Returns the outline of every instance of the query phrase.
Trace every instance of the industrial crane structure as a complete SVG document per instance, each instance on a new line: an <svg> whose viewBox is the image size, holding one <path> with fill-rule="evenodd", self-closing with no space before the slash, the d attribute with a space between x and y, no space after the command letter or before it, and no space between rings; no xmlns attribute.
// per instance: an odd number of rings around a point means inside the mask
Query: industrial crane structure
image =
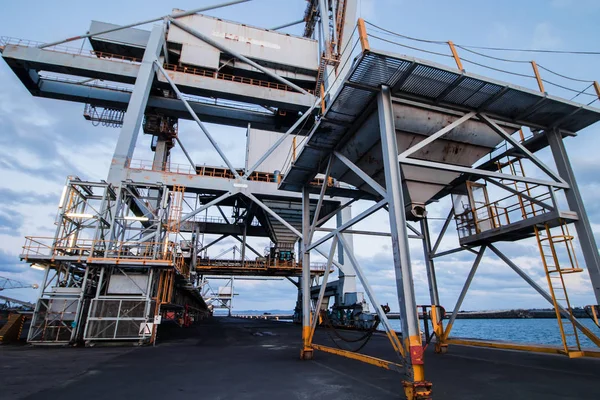
<svg viewBox="0 0 600 400"><path fill-rule="evenodd" d="M303 38L275 30L260 28L207 16L201 13L243 1L186 11L176 9L168 15L123 26L93 21L87 34L48 43L4 38L0 45L1 56L33 96L84 103L84 118L121 129L106 181L97 182L69 176L61 196L54 237L27 237L21 259L44 267L45 272L28 339L33 345L130 341L152 344L164 319L199 320L210 314L200 288L204 276L258 276L299 277L296 316L302 323L301 359L312 360L314 351L329 352L400 372L407 399L425 399L431 396L418 317L409 240L422 241L431 303L428 307L437 353L445 353L453 342L449 332L484 254L492 252L554 306L564 346L559 349L545 349L577 358L595 353L580 345L581 334L600 347L600 338L573 316L564 276L582 272L573 243L576 231L596 299L600 304L600 258L563 141L600 120L600 110L545 93L536 65L532 63L540 87L537 91L466 72L452 42L448 43L456 66L442 65L377 48L364 20L356 18L357 0L308 0ZM379 322L400 362L392 362L314 342L314 332L329 297L334 298L333 310L343 310L348 317L336 322L351 327L366 327ZM353 249L352 236L367 234L390 239L402 332L394 331ZM437 258L464 251L475 254L473 265L448 324L444 324L434 263ZM538 243L549 288L543 287L495 246L497 242L513 242L534 237ZM179 119L193 120L226 166L207 166L189 156L178 128ZM247 159L229 160L205 122L247 128ZM440 233L434 241L428 227L428 206L445 198L453 203ZM240 241L240 257L228 261L208 257L206 250L226 237ZM383 209L389 221L387 232L360 231L352 227ZM135 160L133 154L140 130L148 136L154 160ZM442 238L453 223L460 237L454 250L438 251ZM248 246L248 237L269 238L273 244L264 254ZM549 168L535 153L550 146L557 169ZM177 165L169 161L173 151L182 151L190 165ZM356 201L371 202L366 210L353 217L350 206ZM223 219L201 216L207 209L220 211ZM87 42L92 49L69 45L78 39ZM220 207L232 208L233 218L226 218ZM327 263L312 264L311 257L325 257ZM338 280L330 282L331 271L338 270ZM335 216L336 228L323 227ZM206 235L217 235L213 241L199 239ZM154 23L148 31L138 26ZM356 290L359 280L365 293Z"/></svg>
<svg viewBox="0 0 600 400"><path fill-rule="evenodd" d="M19 281L3 277L0 276L0 291L6 290L9 289L13 289L30 288L35 289L39 288L39 285L26 283Z"/></svg>

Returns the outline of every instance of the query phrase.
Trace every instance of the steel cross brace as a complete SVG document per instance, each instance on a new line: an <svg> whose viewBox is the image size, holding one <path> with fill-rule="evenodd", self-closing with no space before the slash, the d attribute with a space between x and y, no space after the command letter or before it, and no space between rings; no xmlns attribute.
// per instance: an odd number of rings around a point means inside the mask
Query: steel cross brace
<svg viewBox="0 0 600 400"><path fill-rule="evenodd" d="M551 295L544 290L539 285L511 260L493 245L487 245L493 252L522 278L551 304L554 304ZM571 321L585 335L595 344L600 348L600 338L597 336L578 320L569 313L565 308L560 305L557 306L563 316Z"/></svg>
<svg viewBox="0 0 600 400"><path fill-rule="evenodd" d="M218 145L213 137L204 125L192 108L187 100L183 96L183 95L161 64L155 61L155 65L165 78L175 92L180 101L182 101L189 113L198 125L227 166L232 172L237 179L242 179L238 173L229 160Z"/></svg>

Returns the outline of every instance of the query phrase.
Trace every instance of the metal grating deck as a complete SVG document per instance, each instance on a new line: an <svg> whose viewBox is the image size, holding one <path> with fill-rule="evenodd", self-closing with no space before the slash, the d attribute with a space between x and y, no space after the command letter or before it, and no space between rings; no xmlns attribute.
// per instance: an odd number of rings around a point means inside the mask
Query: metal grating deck
<svg viewBox="0 0 600 400"><path fill-rule="evenodd" d="M360 54L354 61L354 65L347 78L328 106L324 115L313 129L307 142L290 170L286 172L280 188L284 190L298 191L324 169L324 161L331 152L340 145L346 135L358 126L358 122L373 103L379 88L383 85L389 86L394 97L464 112L476 111L485 113L496 120L542 130L557 128L565 135L571 135L600 120L600 110L533 90L469 73L420 59L375 50Z"/></svg>

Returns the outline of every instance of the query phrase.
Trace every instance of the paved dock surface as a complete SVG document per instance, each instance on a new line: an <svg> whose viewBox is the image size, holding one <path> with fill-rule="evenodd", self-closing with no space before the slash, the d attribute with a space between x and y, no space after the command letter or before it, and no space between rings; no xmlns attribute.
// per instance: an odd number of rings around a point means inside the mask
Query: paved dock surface
<svg viewBox="0 0 600 400"><path fill-rule="evenodd" d="M300 327L284 322L223 318L215 318L187 329L164 326L156 347L37 348L26 346L0 346L0 399L189 399L328 399L404 399L400 374L318 351L313 361L300 361L299 356ZM428 350L426 357L426 375L433 383L434 399L600 399L600 359L569 359L563 356L524 353L512 351L485 349L455 345L444 355L436 355ZM375 335L362 352L395 360L385 336ZM332 345L331 338L322 331L316 335L316 343Z"/></svg>

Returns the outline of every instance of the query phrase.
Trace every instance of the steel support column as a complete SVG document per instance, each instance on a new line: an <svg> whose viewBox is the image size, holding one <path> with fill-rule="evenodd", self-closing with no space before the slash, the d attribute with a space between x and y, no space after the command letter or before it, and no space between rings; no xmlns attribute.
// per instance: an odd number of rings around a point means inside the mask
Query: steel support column
<svg viewBox="0 0 600 400"><path fill-rule="evenodd" d="M346 293L357 293L356 282L356 275L349 267L347 270L339 269L338 278L339 279L340 305L351 305L347 304ZM338 262L343 265L345 264L344 252L348 253L353 252L353 236L347 233L343 233L342 235L349 248L347 248L340 243L338 246ZM352 211L350 206L339 211L336 216L336 221L338 230L344 223L352 220ZM358 301L357 297L354 301Z"/></svg>
<svg viewBox="0 0 600 400"><path fill-rule="evenodd" d="M440 304L436 277L435 273L435 269L433 261L431 257L432 252L430 235L427 218L423 218L420 221L423 249L424 251L424 258L429 286L430 299L432 306L439 306Z"/></svg>
<svg viewBox="0 0 600 400"><path fill-rule="evenodd" d="M127 109L117 143L108 176L108 182L118 186L124 178L124 171L128 166L133 154L138 135L140 130L151 87L156 75L156 69L155 62L158 58L162 50L165 38L164 25L158 25L153 27L139 70L134 87Z"/></svg>
<svg viewBox="0 0 600 400"><path fill-rule="evenodd" d="M423 350L416 304L409 249L404 202L401 180L401 173L398 161L398 150L390 90L388 86L383 86L378 94L377 101L387 196L389 211L389 217L392 240L392 246L400 315L402 322L402 334L405 348L407 352L407 361L405 365L410 382L405 382L405 389L408 399L415 398L429 391L429 385L425 384Z"/></svg>
<svg viewBox="0 0 600 400"><path fill-rule="evenodd" d="M565 192L566 197L570 210L577 213L578 219L574 224L577 232L578 238L593 288L597 304L600 304L600 257L595 239L581 195L576 182L575 175L570 163L560 132L557 129L552 131L546 132L556 165L560 177L565 180L569 187Z"/></svg>
<svg viewBox="0 0 600 400"><path fill-rule="evenodd" d="M310 217L310 195L309 188L305 186L302 190L302 241L303 245L302 270L302 280L301 284L302 296L302 333L303 347L301 351L301 359L307 360L312 359L313 351L310 345L311 317L311 308L310 310L311 295L310 284L311 286L310 269L310 250L308 250L311 224Z"/></svg>

